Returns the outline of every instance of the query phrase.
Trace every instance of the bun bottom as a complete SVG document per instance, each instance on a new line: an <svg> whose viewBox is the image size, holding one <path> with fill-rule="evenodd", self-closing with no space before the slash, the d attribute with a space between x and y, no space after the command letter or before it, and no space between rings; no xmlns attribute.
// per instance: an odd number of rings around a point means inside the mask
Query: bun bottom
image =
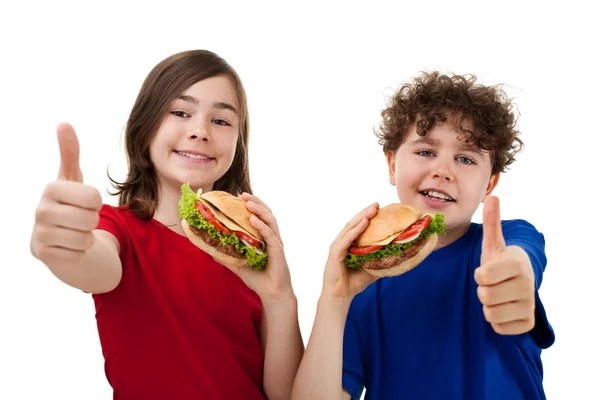
<svg viewBox="0 0 600 400"><path fill-rule="evenodd" d="M384 269L368 269L363 267L363 269L373 276L382 277L387 277L398 276L405 273L414 268L418 265L434 250L438 240L437 234L430 235L425 243L415 255L407 260L400 263L400 264Z"/></svg>
<svg viewBox="0 0 600 400"><path fill-rule="evenodd" d="M203 251L209 255L216 261L226 266L237 267L243 267L249 264L247 258L240 259L240 258L233 257L220 251L216 248L210 245L205 242L198 236L191 231L185 219L181 221L182 227L186 235L191 242Z"/></svg>

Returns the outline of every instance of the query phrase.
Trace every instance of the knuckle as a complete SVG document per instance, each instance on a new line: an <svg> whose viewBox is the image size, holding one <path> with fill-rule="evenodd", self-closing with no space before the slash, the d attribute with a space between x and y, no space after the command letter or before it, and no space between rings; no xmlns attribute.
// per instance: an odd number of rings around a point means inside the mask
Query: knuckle
<svg viewBox="0 0 600 400"><path fill-rule="evenodd" d="M48 220L52 214L52 212L50 208L46 203L47 202L41 202L36 209L35 216L36 223L37 222L44 222Z"/></svg>
<svg viewBox="0 0 600 400"><path fill-rule="evenodd" d="M59 183L57 182L51 182L46 185L43 192L43 197L46 198L55 198L57 194L59 191Z"/></svg>
<svg viewBox="0 0 600 400"><path fill-rule="evenodd" d="M482 279L486 282L488 282L492 281L493 277L493 271L489 268L485 268L481 271L482 273Z"/></svg>
<svg viewBox="0 0 600 400"><path fill-rule="evenodd" d="M98 224L99 224L100 218L99 213L95 212L89 212L85 217L83 223L83 229L87 231L91 231L97 228Z"/></svg>
<svg viewBox="0 0 600 400"><path fill-rule="evenodd" d="M491 322L495 321L496 313L497 312L493 309L487 306L484 306L483 309L484 315L487 321Z"/></svg>
<svg viewBox="0 0 600 400"><path fill-rule="evenodd" d="M505 331L502 326L498 324L492 323L492 327L494 331L498 334L504 334L505 332Z"/></svg>
<svg viewBox="0 0 600 400"><path fill-rule="evenodd" d="M47 246L41 245L37 247L35 257L41 261L45 263L52 262L56 257L55 249L53 249Z"/></svg>
<svg viewBox="0 0 600 400"><path fill-rule="evenodd" d="M38 226L35 232L35 240L43 244L46 244L49 238L53 236L50 230L47 226L41 225L42 226Z"/></svg>
<svg viewBox="0 0 600 400"><path fill-rule="evenodd" d="M100 209L100 208L102 204L102 198L99 191L96 189L92 187L88 186L83 194L83 199L88 207L92 208L95 210Z"/></svg>
<svg viewBox="0 0 600 400"><path fill-rule="evenodd" d="M490 296L489 289L485 288L480 286L479 288L478 286L478 295L480 300L482 304L487 305L490 303Z"/></svg>

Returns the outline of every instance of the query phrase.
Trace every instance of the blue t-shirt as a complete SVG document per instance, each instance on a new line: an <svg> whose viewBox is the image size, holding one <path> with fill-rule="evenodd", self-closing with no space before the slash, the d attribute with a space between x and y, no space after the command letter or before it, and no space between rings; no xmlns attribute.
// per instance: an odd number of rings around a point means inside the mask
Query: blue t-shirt
<svg viewBox="0 0 600 400"><path fill-rule="evenodd" d="M531 332L520 335L498 335L485 319L474 279L474 272L480 263L483 230L481 224L472 223L469 229L459 240L434 252L416 268L400 276L380 279L353 300L346 322L343 346L343 386L351 395L352 399L358 399L366 387L366 399L397 399L494 400L545 399L542 383L543 370L541 360L541 350L550 347L554 341L554 335L536 289L536 326ZM521 220L502 221L502 227L506 244L519 246L527 252L534 269L536 288L540 287L546 262L544 237L528 222Z"/></svg>

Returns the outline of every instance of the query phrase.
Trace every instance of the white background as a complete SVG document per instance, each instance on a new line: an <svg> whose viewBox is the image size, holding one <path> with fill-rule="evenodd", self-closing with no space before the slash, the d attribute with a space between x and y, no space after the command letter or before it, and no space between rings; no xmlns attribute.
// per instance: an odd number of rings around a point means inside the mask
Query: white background
<svg viewBox="0 0 600 400"><path fill-rule="evenodd" d="M486 84L506 83L519 108L525 150L497 187L503 218L526 218L546 235L548 263L541 294L557 336L556 344L543 354L548 399L598 398L599 350L597 346L598 297L596 290L600 267L594 250L597 225L598 137L599 78L597 15L576 0L560 6L511 3L408 2L394 1L359 6L335 4L228 2L103 3L22 1L0 5L0 105L2 149L0 160L2 225L0 284L0 399L109 399L112 394L105 378L91 297L61 283L28 252L35 207L45 184L57 176L59 156L54 129L59 121L71 121L80 137L84 180L100 189L109 204L116 200L107 195L107 168L119 179L125 171L122 143L125 122L144 77L157 62L176 52L197 47L215 51L229 61L241 76L248 93L251 119L251 169L254 191L273 208L280 223L299 304L299 316L305 343L310 333L329 244L349 218L374 200L383 205L395 201L395 189L388 184L385 160L373 133L386 97L399 83L425 69L439 68L459 73L474 73Z"/></svg>

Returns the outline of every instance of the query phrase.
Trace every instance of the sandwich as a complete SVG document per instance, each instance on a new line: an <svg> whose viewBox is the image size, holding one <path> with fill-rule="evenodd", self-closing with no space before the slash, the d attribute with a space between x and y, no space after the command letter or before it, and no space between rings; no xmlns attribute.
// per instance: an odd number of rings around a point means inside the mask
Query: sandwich
<svg viewBox="0 0 600 400"><path fill-rule="evenodd" d="M227 192L215 190L203 193L200 189L196 194L187 183L181 186L181 196L179 200L179 215L184 232L192 243L211 256L218 262L225 265L241 267L248 266L258 270L264 269L267 263L267 255L265 241L261 234L250 223L251 212L246 208L246 201Z"/></svg>
<svg viewBox="0 0 600 400"><path fill-rule="evenodd" d="M350 248L345 260L346 266L350 269L362 268L372 275L380 277L387 277L400 275L412 269L421 263L436 247L438 238L436 234L444 232L445 228L443 214L424 214L414 207L404 204L394 203L379 209L376 215L369 221L369 225Z"/></svg>

